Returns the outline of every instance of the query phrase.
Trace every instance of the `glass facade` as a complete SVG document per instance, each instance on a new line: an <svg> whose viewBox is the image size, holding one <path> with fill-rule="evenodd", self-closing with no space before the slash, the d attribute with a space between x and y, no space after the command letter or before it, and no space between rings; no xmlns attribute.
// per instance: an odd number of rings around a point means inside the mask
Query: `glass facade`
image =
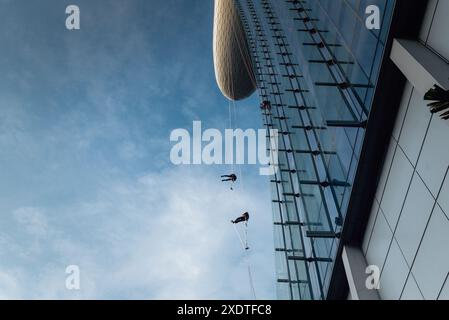
<svg viewBox="0 0 449 320"><path fill-rule="evenodd" d="M257 79L264 125L269 129L277 129L279 133L279 171L271 178L278 286L278 298L283 299L325 299L330 279L354 179L382 59L395 2L391 0L310 0L306 1L286 0L236 0L246 31ZM377 5L381 13L381 30L370 30L364 25L367 18L366 9L370 5Z"/></svg>

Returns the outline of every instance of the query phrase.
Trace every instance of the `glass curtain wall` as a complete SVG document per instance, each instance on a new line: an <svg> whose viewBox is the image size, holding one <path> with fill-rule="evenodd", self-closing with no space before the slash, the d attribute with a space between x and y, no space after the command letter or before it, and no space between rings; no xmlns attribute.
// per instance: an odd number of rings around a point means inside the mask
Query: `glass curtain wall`
<svg viewBox="0 0 449 320"><path fill-rule="evenodd" d="M278 298L283 299L325 299L344 221L373 97L395 1L391 0L366 1L360 0L310 0L306 1L286 0L236 0L246 31L253 58L254 69L257 76L262 118L267 129L277 129L279 133L279 171L271 178L278 286ZM373 4L378 6L382 13L382 26L380 30L369 30L365 27L366 7Z"/></svg>

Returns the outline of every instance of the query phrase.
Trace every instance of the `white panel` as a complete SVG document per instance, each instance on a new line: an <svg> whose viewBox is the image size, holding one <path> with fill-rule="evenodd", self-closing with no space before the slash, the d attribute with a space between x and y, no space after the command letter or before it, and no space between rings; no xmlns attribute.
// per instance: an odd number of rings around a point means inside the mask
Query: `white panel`
<svg viewBox="0 0 449 320"><path fill-rule="evenodd" d="M449 215L449 172L448 175L447 175L442 189L439 197L438 202L448 217Z"/></svg>
<svg viewBox="0 0 449 320"><path fill-rule="evenodd" d="M423 97L418 91L414 90L410 102L399 143L406 154L414 166L416 165L429 123L431 119L431 114L423 99Z"/></svg>
<svg viewBox="0 0 449 320"><path fill-rule="evenodd" d="M438 299L441 300L449 300L449 276L446 281L445 285L442 290L440 294Z"/></svg>
<svg viewBox="0 0 449 320"><path fill-rule="evenodd" d="M400 108L398 114L393 132L393 137L397 140L399 140L405 116L407 112L408 107L412 93L413 87L411 83L407 81L407 82L401 102Z"/></svg>
<svg viewBox="0 0 449 320"><path fill-rule="evenodd" d="M409 270L407 263L406 263L398 245L397 245L396 241L393 241L386 261L384 269L381 276L380 285L380 294L383 300L399 300L406 281Z"/></svg>
<svg viewBox="0 0 449 320"><path fill-rule="evenodd" d="M430 0L428 4L426 12L421 30L419 39L425 43L427 40L429 34L435 11L438 0Z"/></svg>
<svg viewBox="0 0 449 320"><path fill-rule="evenodd" d="M435 201L430 193L421 180L418 175L415 175L403 210L399 221L395 236L403 252L408 263L411 265L413 261L425 230L427 223L432 211Z"/></svg>
<svg viewBox="0 0 449 320"><path fill-rule="evenodd" d="M412 275L410 275L408 279L405 287L401 297L401 300L423 300L422 294L421 293Z"/></svg>
<svg viewBox="0 0 449 320"><path fill-rule="evenodd" d="M410 184L413 172L413 168L400 148L398 148L394 159L393 164L381 204L384 213L391 228L394 229L398 220L399 216L407 191Z"/></svg>
<svg viewBox="0 0 449 320"><path fill-rule="evenodd" d="M449 221L439 207L437 206L432 216L427 230L420 248L414 265L413 270L417 283L426 300L436 300L443 285L449 270L449 252L448 248L449 242Z"/></svg>
<svg viewBox="0 0 449 320"><path fill-rule="evenodd" d="M439 56L422 44L416 41L400 39L394 39L393 45L390 56L391 59L415 88L419 92L423 95L436 84L445 89L449 89L449 79L446 74L449 74L449 65Z"/></svg>
<svg viewBox="0 0 449 320"><path fill-rule="evenodd" d="M449 1L445 0L440 0L434 16L433 22L429 37L428 44L429 45L436 50L436 51L447 59L449 59L449 18L448 20L449 12Z"/></svg>
<svg viewBox="0 0 449 320"><path fill-rule="evenodd" d="M367 265L365 257L360 249L356 247L344 246L342 254L342 259L351 295L353 300L379 300L379 296L377 290L371 290L367 288L366 283L367 277L366 273Z"/></svg>
<svg viewBox="0 0 449 320"><path fill-rule="evenodd" d="M443 182L443 180L449 164L449 149L448 145L449 133L449 121L445 121L435 116L432 121L424 146L417 168L421 176L436 198Z"/></svg>
<svg viewBox="0 0 449 320"><path fill-rule="evenodd" d="M379 201L382 199L383 194L387 180L388 175L390 171L390 168L392 164L397 145L396 141L393 139L391 139L388 151L384 162L382 171L377 190L377 192L376 196Z"/></svg>
<svg viewBox="0 0 449 320"><path fill-rule="evenodd" d="M366 229L365 234L363 245L363 253L365 253L366 254L371 236L374 226L376 220L379 207L377 200L375 199L373 203L373 206L370 214L370 218Z"/></svg>
<svg viewBox="0 0 449 320"><path fill-rule="evenodd" d="M384 216L380 210L374 227L372 237L368 249L366 256L367 261L369 265L375 265L380 268L383 266L393 235L386 221Z"/></svg>

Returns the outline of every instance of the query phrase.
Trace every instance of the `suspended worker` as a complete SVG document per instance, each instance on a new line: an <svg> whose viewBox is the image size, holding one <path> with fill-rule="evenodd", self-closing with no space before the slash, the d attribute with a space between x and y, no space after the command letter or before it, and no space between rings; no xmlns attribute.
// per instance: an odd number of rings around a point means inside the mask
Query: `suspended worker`
<svg viewBox="0 0 449 320"><path fill-rule="evenodd" d="M246 222L245 223L249 221L249 214L250 213L246 212L244 213L239 217L235 220L230 221L234 224L237 224L242 222Z"/></svg>
<svg viewBox="0 0 449 320"><path fill-rule="evenodd" d="M262 110L269 111L271 110L272 106L271 107L271 102L269 101L263 101L260 106Z"/></svg>
<svg viewBox="0 0 449 320"><path fill-rule="evenodd" d="M222 182L228 182L226 181L236 182L237 180L237 176L235 174L231 174L229 175L223 175L221 176L222 180Z"/></svg>

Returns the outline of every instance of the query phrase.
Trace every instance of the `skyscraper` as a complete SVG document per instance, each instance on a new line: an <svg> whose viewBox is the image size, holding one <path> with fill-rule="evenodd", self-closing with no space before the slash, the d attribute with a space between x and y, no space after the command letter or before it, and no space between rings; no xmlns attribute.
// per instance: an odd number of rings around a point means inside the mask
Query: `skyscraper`
<svg viewBox="0 0 449 320"><path fill-rule="evenodd" d="M430 113L423 98L435 84L444 92L449 89L449 36L442 31L449 27L444 17L449 11L449 2L392 0L361 1L331 0L216 0L215 11L214 44L215 68L219 87L227 98L239 100L251 95L256 88L261 100L260 108L264 125L279 132L279 170L270 180L273 204L278 292L279 299L351 299L449 298L449 254L442 244L449 241L449 179L447 175L449 164L449 148L444 147L444 139L449 138L449 127L446 121ZM437 273L426 273L425 268L433 268Z"/></svg>

